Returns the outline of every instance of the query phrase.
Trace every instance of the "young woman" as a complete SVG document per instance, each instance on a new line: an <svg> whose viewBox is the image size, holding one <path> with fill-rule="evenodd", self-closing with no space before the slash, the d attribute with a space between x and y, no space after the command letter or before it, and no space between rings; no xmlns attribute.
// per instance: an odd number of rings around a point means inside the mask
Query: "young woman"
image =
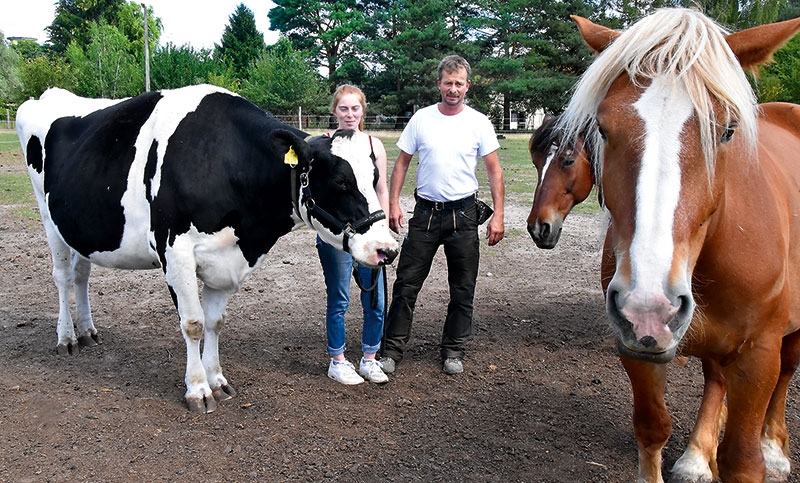
<svg viewBox="0 0 800 483"><path fill-rule="evenodd" d="M337 250L317 237L317 248L322 266L327 290L326 330L327 334L327 350L331 357L328 372L329 377L341 383L350 385L362 383L366 379L375 383L386 383L388 379L375 356L380 347L384 318L384 299L385 287L379 273L359 263L357 269L359 281L363 287L372 287L376 282L374 298L372 292L360 292L363 311L362 348L363 353L358 370L345 357L345 314L350 304L350 282L353 260L350 254ZM366 100L362 91L353 85L341 85L334 94L331 110L338 120L338 129L363 130L363 118L366 107ZM365 135L360 137L372 150L379 173L376 190L382 209L388 213L388 192L386 180L387 159L383 144L379 139ZM373 307L373 299L377 300Z"/></svg>

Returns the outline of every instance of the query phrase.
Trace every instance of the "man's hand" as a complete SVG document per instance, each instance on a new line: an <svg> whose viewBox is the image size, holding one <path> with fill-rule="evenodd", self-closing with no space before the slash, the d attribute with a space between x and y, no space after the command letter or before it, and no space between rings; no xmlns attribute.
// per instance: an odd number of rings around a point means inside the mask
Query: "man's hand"
<svg viewBox="0 0 800 483"><path fill-rule="evenodd" d="M390 202L389 217L389 226L392 231L399 234L399 230L403 225L403 215L402 210L398 202Z"/></svg>
<svg viewBox="0 0 800 483"><path fill-rule="evenodd" d="M488 240L488 243L491 247L501 241L504 237L504 225L503 214L495 213L491 218L488 223L487 227L486 236Z"/></svg>

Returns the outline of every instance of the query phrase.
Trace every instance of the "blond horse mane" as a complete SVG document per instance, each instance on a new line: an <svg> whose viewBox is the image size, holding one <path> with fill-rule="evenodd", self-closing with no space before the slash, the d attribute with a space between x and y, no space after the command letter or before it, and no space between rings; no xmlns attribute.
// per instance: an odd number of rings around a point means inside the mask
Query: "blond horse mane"
<svg viewBox="0 0 800 483"><path fill-rule="evenodd" d="M624 73L634 85L641 85L641 79L670 78L684 86L691 99L699 125L702 148L710 177L717 150L716 126L726 127L731 120L739 123L738 134L744 137L748 150L754 154L757 134L757 101L741 66L725 40L724 29L697 10L679 8L660 9L638 21L611 43L590 66L575 86L573 96L559 123L559 128L564 131L566 139L573 140L582 132L596 132L596 111L613 81ZM722 110L722 118L717 120L712 100L717 100ZM596 160L597 169L602 169L602 149L594 149L600 159ZM595 134L590 141L599 148L599 135ZM598 172L597 180L602 180Z"/></svg>

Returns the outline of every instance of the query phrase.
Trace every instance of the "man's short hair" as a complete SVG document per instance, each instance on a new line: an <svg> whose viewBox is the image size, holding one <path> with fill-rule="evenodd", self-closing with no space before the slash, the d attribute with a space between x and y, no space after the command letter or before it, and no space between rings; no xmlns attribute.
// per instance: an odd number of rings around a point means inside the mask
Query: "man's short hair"
<svg viewBox="0 0 800 483"><path fill-rule="evenodd" d="M467 76L467 80L469 80L471 69L469 63L462 57L458 55L449 55L441 60L438 66L438 78L440 81L443 77L443 72L446 71L450 73L456 72L462 68L466 69Z"/></svg>

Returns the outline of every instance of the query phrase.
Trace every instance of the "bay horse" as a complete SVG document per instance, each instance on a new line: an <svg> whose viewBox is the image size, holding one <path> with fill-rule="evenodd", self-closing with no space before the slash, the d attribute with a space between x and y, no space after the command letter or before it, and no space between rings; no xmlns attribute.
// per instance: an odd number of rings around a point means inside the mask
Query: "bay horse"
<svg viewBox="0 0 800 483"><path fill-rule="evenodd" d="M529 151L532 162L538 173L538 179L531 211L527 220L527 229L537 247L544 249L551 249L555 247L559 239L564 221L571 210L588 197L595 183L592 157L584 148L584 136L579 136L573 145L566 145L560 132L557 128L559 116L545 118L542 124L532 135L529 142Z"/></svg>
<svg viewBox="0 0 800 483"><path fill-rule="evenodd" d="M568 141L587 131L596 156L596 174L610 218L601 265L602 285L606 295L606 310L633 393L633 421L639 456L638 481L661 482L661 453L671 431L671 420L665 404L666 364L677 355L699 357L704 364L705 388L697 423L686 454L673 467L672 480L701 481L719 477L722 481L762 482L766 475L785 479L790 470L785 404L788 385L800 358L800 292L793 290L800 282L800 121L800 106L782 103L759 105L743 71L752 70L800 30L800 19L765 25L729 34L702 13L688 9L660 9L621 33L573 16L586 43L600 54L578 82L559 125ZM726 392L728 409L722 441L717 445Z"/></svg>

